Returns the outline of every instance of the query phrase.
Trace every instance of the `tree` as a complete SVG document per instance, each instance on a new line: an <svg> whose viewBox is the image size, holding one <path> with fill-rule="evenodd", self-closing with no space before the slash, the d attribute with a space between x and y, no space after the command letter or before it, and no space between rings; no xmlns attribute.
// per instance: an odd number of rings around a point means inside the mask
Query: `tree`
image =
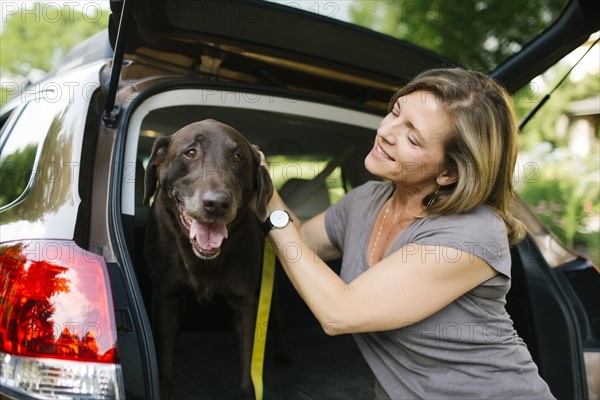
<svg viewBox="0 0 600 400"><path fill-rule="evenodd" d="M4 74L8 73L15 76L27 77L32 70L38 69L48 73L59 66L73 46L88 37L107 27L109 10L101 8L98 2L85 2L81 10L75 8L69 1L63 7L59 7L58 2L37 2L31 5L24 5L17 11L7 16L0 38L1 49L0 62L0 71Z"/></svg>
<svg viewBox="0 0 600 400"><path fill-rule="evenodd" d="M521 49L522 45L542 32L561 12L566 2L562 0L545 0L541 1L519 0L504 1L500 0L455 1L433 0L410 1L400 0L359 0L353 2L349 9L350 18L354 23L411 43L418 43L436 53L444 55L450 60L464 66L488 72L494 69L503 61Z"/></svg>

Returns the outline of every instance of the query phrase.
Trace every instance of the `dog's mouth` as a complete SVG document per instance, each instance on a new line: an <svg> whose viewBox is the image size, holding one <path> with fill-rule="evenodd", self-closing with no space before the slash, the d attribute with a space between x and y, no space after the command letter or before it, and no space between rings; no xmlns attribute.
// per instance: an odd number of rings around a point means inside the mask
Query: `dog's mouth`
<svg viewBox="0 0 600 400"><path fill-rule="evenodd" d="M178 203L178 207L181 221L186 230L194 252L199 258L206 259L214 259L220 254L222 241L228 237L228 232L226 223L222 222L204 222L194 218L187 214L182 203Z"/></svg>

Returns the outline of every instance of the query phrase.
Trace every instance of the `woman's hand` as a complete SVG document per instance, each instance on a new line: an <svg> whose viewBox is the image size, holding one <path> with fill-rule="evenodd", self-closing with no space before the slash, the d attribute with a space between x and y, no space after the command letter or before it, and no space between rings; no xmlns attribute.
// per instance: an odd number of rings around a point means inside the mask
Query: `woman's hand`
<svg viewBox="0 0 600 400"><path fill-rule="evenodd" d="M285 210L289 213L296 228L300 228L301 221L285 203L278 193L276 188L273 186L273 194L267 204L265 216L261 221L262 223L269 216L272 211L279 209ZM264 168L268 172L270 173L268 163L264 154L257 146L253 145L260 157L260 168ZM254 213L258 215L257 210L257 201L258 203L257 193L254 193L250 201L250 208Z"/></svg>
<svg viewBox="0 0 600 400"><path fill-rule="evenodd" d="M260 166L266 168L268 171L268 164L266 158L264 154L258 147L259 146L254 145L253 147L255 148L260 157Z"/></svg>

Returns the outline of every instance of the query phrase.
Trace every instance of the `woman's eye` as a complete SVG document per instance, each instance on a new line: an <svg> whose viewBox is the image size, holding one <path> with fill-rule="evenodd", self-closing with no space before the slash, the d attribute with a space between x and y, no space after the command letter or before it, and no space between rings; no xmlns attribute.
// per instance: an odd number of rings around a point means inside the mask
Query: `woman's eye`
<svg viewBox="0 0 600 400"><path fill-rule="evenodd" d="M409 143L414 146L419 146L419 143L410 136L407 136Z"/></svg>
<svg viewBox="0 0 600 400"><path fill-rule="evenodd" d="M184 156L190 159L192 159L196 158L198 154L197 149L193 148L189 149L184 152Z"/></svg>

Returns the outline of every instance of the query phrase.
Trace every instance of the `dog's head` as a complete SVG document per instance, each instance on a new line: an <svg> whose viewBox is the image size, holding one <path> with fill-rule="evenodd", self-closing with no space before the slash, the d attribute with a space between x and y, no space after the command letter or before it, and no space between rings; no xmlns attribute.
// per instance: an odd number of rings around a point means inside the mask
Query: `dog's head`
<svg viewBox="0 0 600 400"><path fill-rule="evenodd" d="M252 198L257 198L256 211L261 221L265 216L267 203L273 193L273 186L267 170L260 162L260 157L255 147L251 145L245 137L231 127L214 120L204 120L185 126L170 136L160 137L155 141L146 171L145 182L144 204L148 204L158 187L166 193L173 214L177 216L180 227L189 238L195 254L202 259L212 259L220 254L221 244L228 235L228 228L243 208L248 207Z"/></svg>

